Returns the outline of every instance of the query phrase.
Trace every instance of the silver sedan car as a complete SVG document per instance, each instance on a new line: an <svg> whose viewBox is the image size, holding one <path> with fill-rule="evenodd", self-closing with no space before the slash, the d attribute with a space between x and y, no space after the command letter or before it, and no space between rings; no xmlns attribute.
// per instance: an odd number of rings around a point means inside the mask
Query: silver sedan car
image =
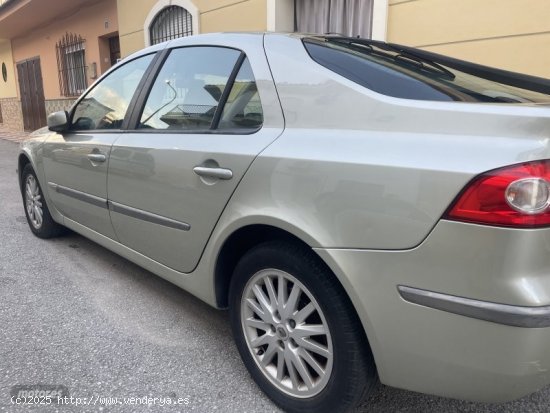
<svg viewBox="0 0 550 413"><path fill-rule="evenodd" d="M503 401L520 397L550 384L550 81L498 70L399 45L339 36L260 34L215 34L179 39L145 49L125 59L92 85L69 111L51 114L47 126L21 145L17 170L29 227L38 237L49 238L71 229L168 280L217 308L229 308L235 341L246 367L261 389L286 411L340 412L353 408L377 381L405 389L455 398L483 401Z"/></svg>

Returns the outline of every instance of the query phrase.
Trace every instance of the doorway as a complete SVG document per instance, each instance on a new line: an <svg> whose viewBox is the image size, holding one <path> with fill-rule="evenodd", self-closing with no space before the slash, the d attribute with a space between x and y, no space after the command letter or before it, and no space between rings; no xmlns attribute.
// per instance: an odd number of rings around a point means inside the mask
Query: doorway
<svg viewBox="0 0 550 413"><path fill-rule="evenodd" d="M109 38L109 44L110 56L111 66L113 66L120 61L121 57L120 46L120 40L118 34L116 36Z"/></svg>
<svg viewBox="0 0 550 413"><path fill-rule="evenodd" d="M40 58L36 57L17 63L17 67L19 86L23 116L24 129L27 131L32 131L46 125L47 123L46 117L44 92L40 62Z"/></svg>

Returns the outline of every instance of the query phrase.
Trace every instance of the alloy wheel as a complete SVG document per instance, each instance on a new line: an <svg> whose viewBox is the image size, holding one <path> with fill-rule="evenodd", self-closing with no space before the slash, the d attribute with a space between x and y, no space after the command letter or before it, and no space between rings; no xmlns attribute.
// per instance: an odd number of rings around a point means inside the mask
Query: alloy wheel
<svg viewBox="0 0 550 413"><path fill-rule="evenodd" d="M280 270L272 269L265 269L254 274L245 286L241 301L241 322L247 345L257 365L264 375L280 390L294 397L303 398L313 397L324 389L330 379L333 365L333 349L330 331L321 307L308 289L292 275Z"/></svg>
<svg viewBox="0 0 550 413"><path fill-rule="evenodd" d="M36 179L33 175L28 175L26 179L25 186L25 200L26 210L30 221L32 225L35 229L40 229L42 225L43 221L43 212L42 197L39 186Z"/></svg>

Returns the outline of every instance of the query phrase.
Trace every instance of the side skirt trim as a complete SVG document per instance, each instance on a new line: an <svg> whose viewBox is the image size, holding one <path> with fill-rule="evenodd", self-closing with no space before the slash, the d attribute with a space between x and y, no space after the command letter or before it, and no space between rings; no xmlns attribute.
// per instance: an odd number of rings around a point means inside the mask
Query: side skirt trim
<svg viewBox="0 0 550 413"><path fill-rule="evenodd" d="M98 207L107 209L107 200L103 198L92 195L76 190L66 187L51 182L47 182L49 187L56 192L70 197L93 205Z"/></svg>
<svg viewBox="0 0 550 413"><path fill-rule="evenodd" d="M160 225L171 228L185 231L189 231L191 227L188 223L182 222L149 212L118 203L99 197L66 187L50 182L48 182L48 185L53 191L101 208L109 209L111 211L144 221Z"/></svg>
<svg viewBox="0 0 550 413"><path fill-rule="evenodd" d="M185 231L189 231L191 227L189 224L175 220L162 216L138 209L114 202L109 200L108 205L110 211L118 213L134 218L148 222L160 225L167 227Z"/></svg>

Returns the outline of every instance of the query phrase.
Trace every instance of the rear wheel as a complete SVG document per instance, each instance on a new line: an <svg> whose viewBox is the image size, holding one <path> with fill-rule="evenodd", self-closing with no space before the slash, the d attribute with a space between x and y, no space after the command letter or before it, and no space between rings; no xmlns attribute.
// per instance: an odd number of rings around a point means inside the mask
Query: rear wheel
<svg viewBox="0 0 550 413"><path fill-rule="evenodd" d="M358 403L377 381L374 363L359 320L347 296L333 275L308 248L279 242L270 242L255 247L242 258L235 270L230 291L230 309L233 333L241 356L251 375L266 394L286 411L343 412Z"/></svg>
<svg viewBox="0 0 550 413"><path fill-rule="evenodd" d="M22 193L26 216L28 224L32 232L37 236L41 238L51 238L59 235L64 232L64 227L58 224L52 219L41 188L31 164L27 164L23 169L22 174Z"/></svg>

